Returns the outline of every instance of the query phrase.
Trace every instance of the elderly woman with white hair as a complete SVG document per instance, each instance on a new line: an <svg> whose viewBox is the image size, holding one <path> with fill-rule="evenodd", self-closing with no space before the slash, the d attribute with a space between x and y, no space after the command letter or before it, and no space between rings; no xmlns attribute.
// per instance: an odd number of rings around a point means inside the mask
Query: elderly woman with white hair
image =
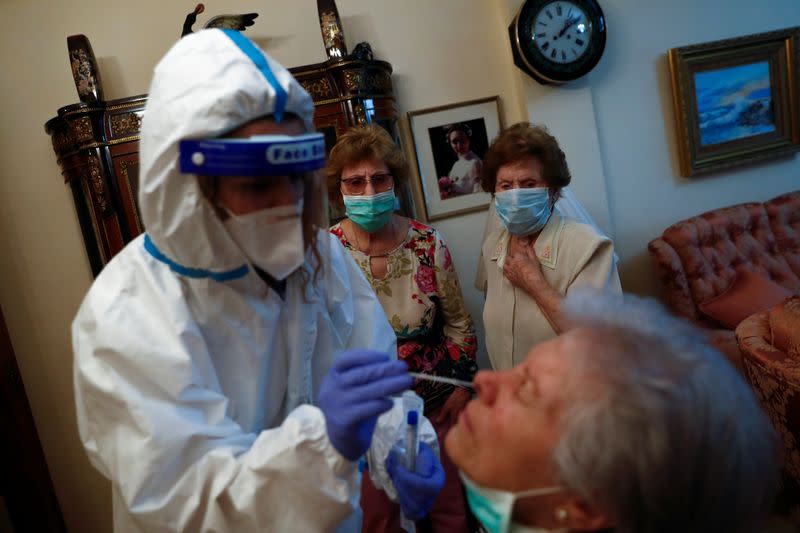
<svg viewBox="0 0 800 533"><path fill-rule="evenodd" d="M721 354L709 347L695 329L669 316L659 305L645 300L579 292L568 296L562 309L572 328L564 334L534 347L523 362L510 370L479 372L474 381L478 397L468 405L447 437L446 448L464 478L470 507L490 533L513 531L615 531L619 533L703 532L754 533L770 508L777 480L777 451L775 434L745 382Z"/></svg>

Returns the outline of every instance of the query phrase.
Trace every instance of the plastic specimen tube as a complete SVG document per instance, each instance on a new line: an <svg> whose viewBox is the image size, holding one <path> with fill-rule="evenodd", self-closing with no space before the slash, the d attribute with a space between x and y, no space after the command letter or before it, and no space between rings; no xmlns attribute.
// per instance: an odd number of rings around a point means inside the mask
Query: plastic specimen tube
<svg viewBox="0 0 800 533"><path fill-rule="evenodd" d="M410 471L415 473L416 467L416 460L418 441L418 419L419 413L416 411L409 411L407 415L407 419L405 441L405 454L406 468Z"/></svg>

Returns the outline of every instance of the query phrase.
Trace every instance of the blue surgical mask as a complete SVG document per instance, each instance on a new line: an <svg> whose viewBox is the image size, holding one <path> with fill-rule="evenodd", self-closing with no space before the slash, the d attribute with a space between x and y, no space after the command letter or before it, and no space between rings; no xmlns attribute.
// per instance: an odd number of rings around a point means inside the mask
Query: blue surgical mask
<svg viewBox="0 0 800 533"><path fill-rule="evenodd" d="M551 214L551 208L549 190L547 187L517 188L495 193L495 203L496 211L505 228L512 234L519 236L525 236L541 230L547 222Z"/></svg>
<svg viewBox="0 0 800 533"><path fill-rule="evenodd" d="M478 518L489 533L509 533L511 526L511 521L514 504L518 498L547 495L564 491L562 487L548 487L528 490L514 493L480 486L466 476L463 472L458 472L465 486L467 502L474 515ZM533 528L532 531L546 531Z"/></svg>
<svg viewBox="0 0 800 533"><path fill-rule="evenodd" d="M393 190L390 190L370 196L357 196L343 195L346 214L350 220L361 228L370 233L374 232L385 226L391 219L395 206L395 195Z"/></svg>

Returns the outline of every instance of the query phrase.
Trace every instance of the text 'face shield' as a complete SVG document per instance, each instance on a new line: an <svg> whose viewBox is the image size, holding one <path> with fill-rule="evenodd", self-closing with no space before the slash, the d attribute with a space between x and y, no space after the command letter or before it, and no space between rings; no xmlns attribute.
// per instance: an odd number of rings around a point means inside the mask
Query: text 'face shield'
<svg viewBox="0 0 800 533"><path fill-rule="evenodd" d="M285 176L318 170L325 166L325 142L323 133L311 133L297 136L277 135L259 135L246 138L233 138L198 140L184 140L180 142L180 169L182 173L213 176Z"/></svg>

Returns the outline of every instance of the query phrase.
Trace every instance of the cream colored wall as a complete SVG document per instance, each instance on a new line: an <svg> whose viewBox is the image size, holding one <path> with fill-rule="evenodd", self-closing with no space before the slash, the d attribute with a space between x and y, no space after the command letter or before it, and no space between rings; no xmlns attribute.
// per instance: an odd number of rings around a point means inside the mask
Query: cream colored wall
<svg viewBox="0 0 800 533"><path fill-rule="evenodd" d="M79 33L89 36L100 67L107 99L147 92L152 66L178 38L185 13L194 7L195 2L140 0L136 2L85 0L3 0L4 28L0 40L5 82L0 85L4 123L0 136L0 157L4 162L0 190L0 304L5 314L20 368L61 506L70 531L102 531L110 528L110 502L108 485L90 466L77 438L71 381L72 362L69 324L92 280L69 190L61 180L44 124L60 107L77 101L66 52L66 36ZM406 111L498 94L505 102L505 123L524 117L519 101L515 100L503 34L505 27L495 3L485 0L390 1L338 0L349 47L368 39L378 58L389 60L394 68L394 81L401 110ZM260 12L257 22L247 33L286 65L300 65L325 60L314 0L225 1L205 0L206 12L199 18L226 12ZM465 279L474 277L474 260L483 223L480 213L440 226L453 247L456 263ZM470 310L479 318L480 296L470 288Z"/></svg>

